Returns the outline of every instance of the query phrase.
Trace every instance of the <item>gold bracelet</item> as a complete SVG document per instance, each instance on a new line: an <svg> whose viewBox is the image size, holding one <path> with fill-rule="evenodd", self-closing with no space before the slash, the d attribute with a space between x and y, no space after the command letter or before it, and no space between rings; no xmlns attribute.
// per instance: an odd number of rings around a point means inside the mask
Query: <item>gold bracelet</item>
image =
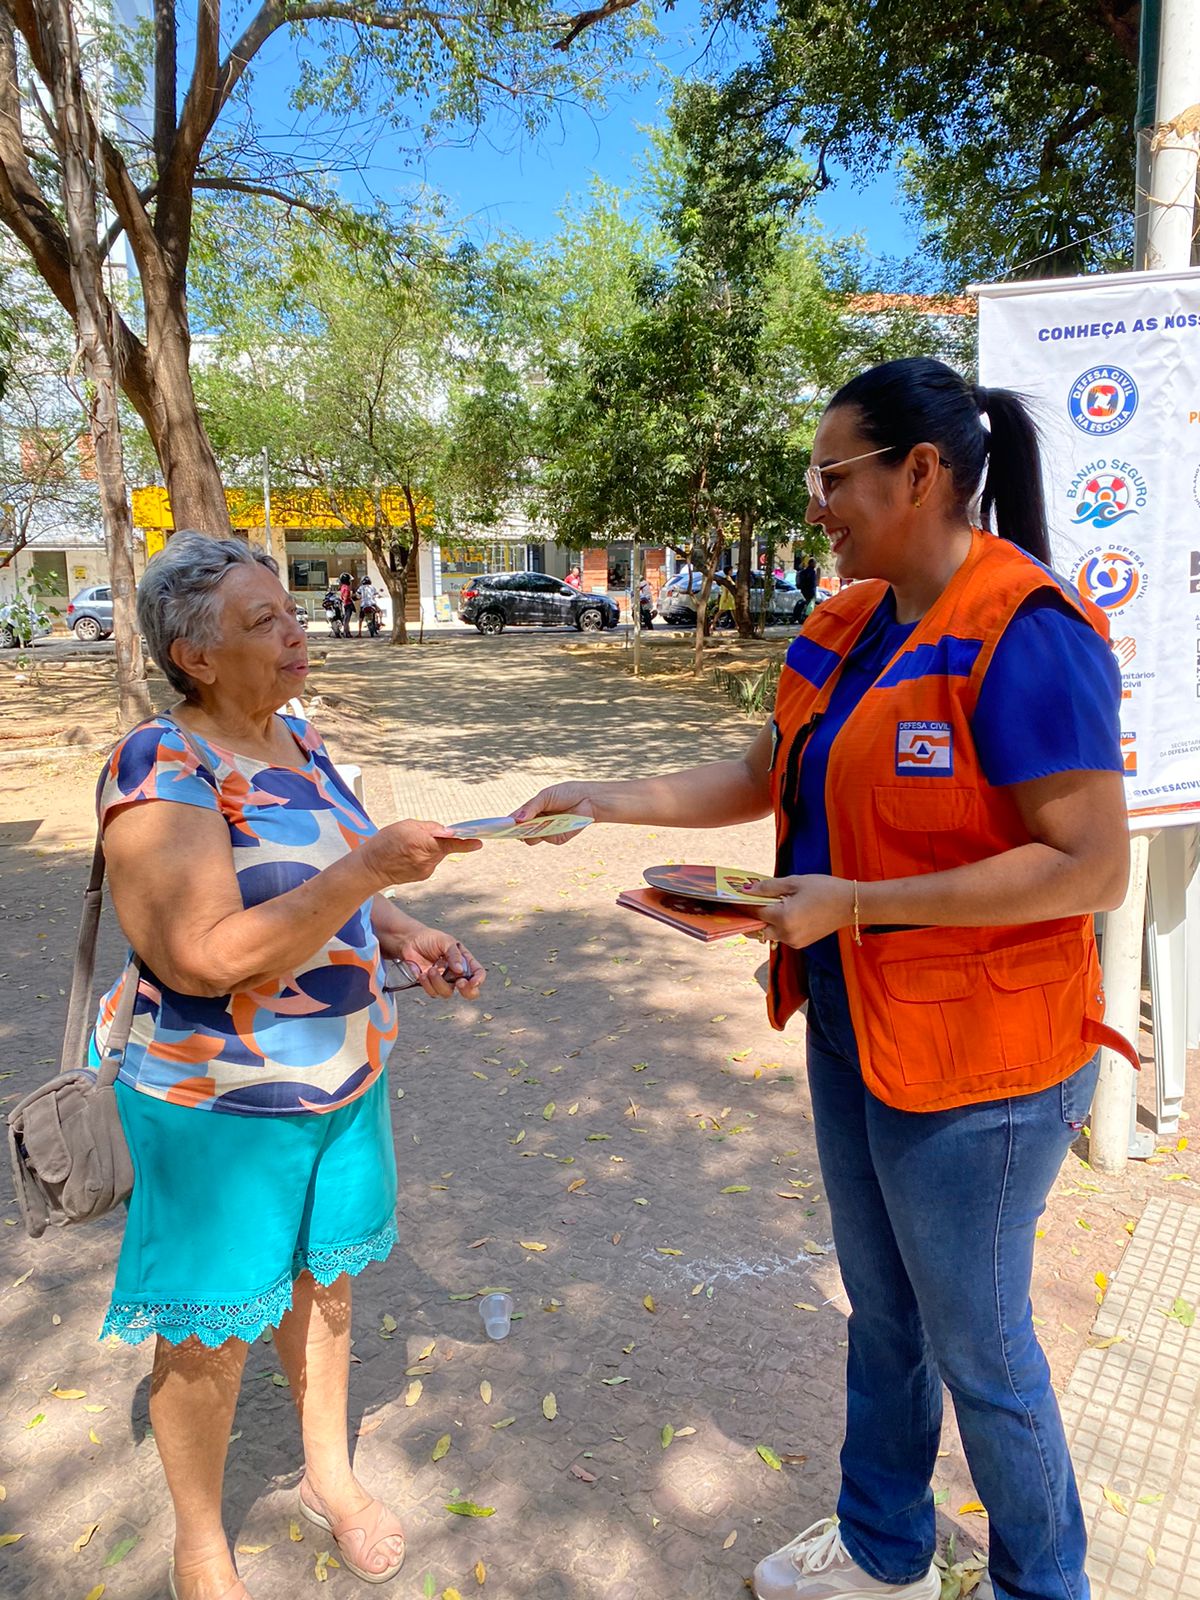
<svg viewBox="0 0 1200 1600"><path fill-rule="evenodd" d="M857 880L853 880L853 938L856 945L861 946L862 942L860 926L859 887Z"/></svg>

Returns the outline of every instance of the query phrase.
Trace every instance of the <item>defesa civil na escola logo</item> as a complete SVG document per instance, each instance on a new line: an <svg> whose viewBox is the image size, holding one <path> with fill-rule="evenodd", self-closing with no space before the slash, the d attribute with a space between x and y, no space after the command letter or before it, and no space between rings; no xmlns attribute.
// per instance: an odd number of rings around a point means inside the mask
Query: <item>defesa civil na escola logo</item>
<svg viewBox="0 0 1200 1600"><path fill-rule="evenodd" d="M1073 520L1075 524L1105 529L1143 510L1148 500L1148 490L1145 479L1138 469L1129 461L1101 457L1085 465L1075 476L1066 492L1067 498L1074 505Z"/></svg>
<svg viewBox="0 0 1200 1600"><path fill-rule="evenodd" d="M1109 436L1123 428L1132 418L1138 407L1138 388L1132 377L1120 367L1102 365L1093 367L1080 374L1070 388L1068 399L1068 411L1074 425L1084 433L1097 437Z"/></svg>
<svg viewBox="0 0 1200 1600"><path fill-rule="evenodd" d="M1147 582L1143 560L1138 552L1126 546L1111 545L1094 547L1079 557L1071 576L1082 597L1097 605L1110 616L1118 615L1145 592Z"/></svg>

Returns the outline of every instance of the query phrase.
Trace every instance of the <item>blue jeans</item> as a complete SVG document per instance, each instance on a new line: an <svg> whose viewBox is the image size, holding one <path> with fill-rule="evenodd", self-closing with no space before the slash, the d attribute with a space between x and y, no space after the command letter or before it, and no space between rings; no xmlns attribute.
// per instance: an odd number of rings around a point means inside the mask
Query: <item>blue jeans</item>
<svg viewBox="0 0 1200 1600"><path fill-rule="evenodd" d="M1074 1133L1087 1115L1099 1070L1094 1059L1051 1090L944 1111L917 1114L889 1107L864 1088L843 978L815 965L809 973L808 1069L819 1155L843 1280L851 1306L847 1368L847 1420L838 1511L843 1539L854 1560L875 1579L899 1585L926 1573L935 1550L935 1518L930 1484L939 1445L943 1382L951 1392L975 1488L989 1515L989 1567L997 1600L1088 1600L1084 1520L1047 1362L1034 1330L1029 1296L1036 1224Z"/></svg>

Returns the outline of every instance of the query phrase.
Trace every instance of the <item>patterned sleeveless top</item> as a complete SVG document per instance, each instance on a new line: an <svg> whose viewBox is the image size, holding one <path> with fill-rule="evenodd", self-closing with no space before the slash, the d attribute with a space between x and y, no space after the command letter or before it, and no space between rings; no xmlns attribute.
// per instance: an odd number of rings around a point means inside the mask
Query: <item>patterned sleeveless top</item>
<svg viewBox="0 0 1200 1600"><path fill-rule="evenodd" d="M152 952L147 959L118 1081L170 1103L212 1111L258 1116L330 1112L361 1096L381 1074L398 1029L393 998L383 990L382 961L367 902L309 959L252 991L212 998L177 993L153 974ZM275 767L221 748L188 730L206 761L201 766L173 722L156 718L132 730L114 749L100 777L96 798L101 827L126 806L158 801L218 812L227 824L243 906L252 907L301 885L377 831L338 773L318 733L302 719L284 716L284 722L307 760L302 770ZM125 983L134 979L131 965L100 1003L95 1041L101 1052Z"/></svg>

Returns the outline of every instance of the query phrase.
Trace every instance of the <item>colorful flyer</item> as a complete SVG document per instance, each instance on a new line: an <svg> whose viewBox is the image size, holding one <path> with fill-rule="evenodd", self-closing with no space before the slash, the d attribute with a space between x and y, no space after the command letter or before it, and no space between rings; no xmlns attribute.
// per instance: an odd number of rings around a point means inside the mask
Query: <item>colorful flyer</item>
<svg viewBox="0 0 1200 1600"><path fill-rule="evenodd" d="M519 823L511 816L470 820L450 825L447 831L457 838L489 840L506 839L544 839L570 835L589 825L594 819L578 814L563 813L543 815Z"/></svg>
<svg viewBox="0 0 1200 1600"><path fill-rule="evenodd" d="M749 905L769 904L777 897L748 894L743 885L769 875L728 867L680 864L644 869L643 877L651 887L672 894L710 902Z"/></svg>

